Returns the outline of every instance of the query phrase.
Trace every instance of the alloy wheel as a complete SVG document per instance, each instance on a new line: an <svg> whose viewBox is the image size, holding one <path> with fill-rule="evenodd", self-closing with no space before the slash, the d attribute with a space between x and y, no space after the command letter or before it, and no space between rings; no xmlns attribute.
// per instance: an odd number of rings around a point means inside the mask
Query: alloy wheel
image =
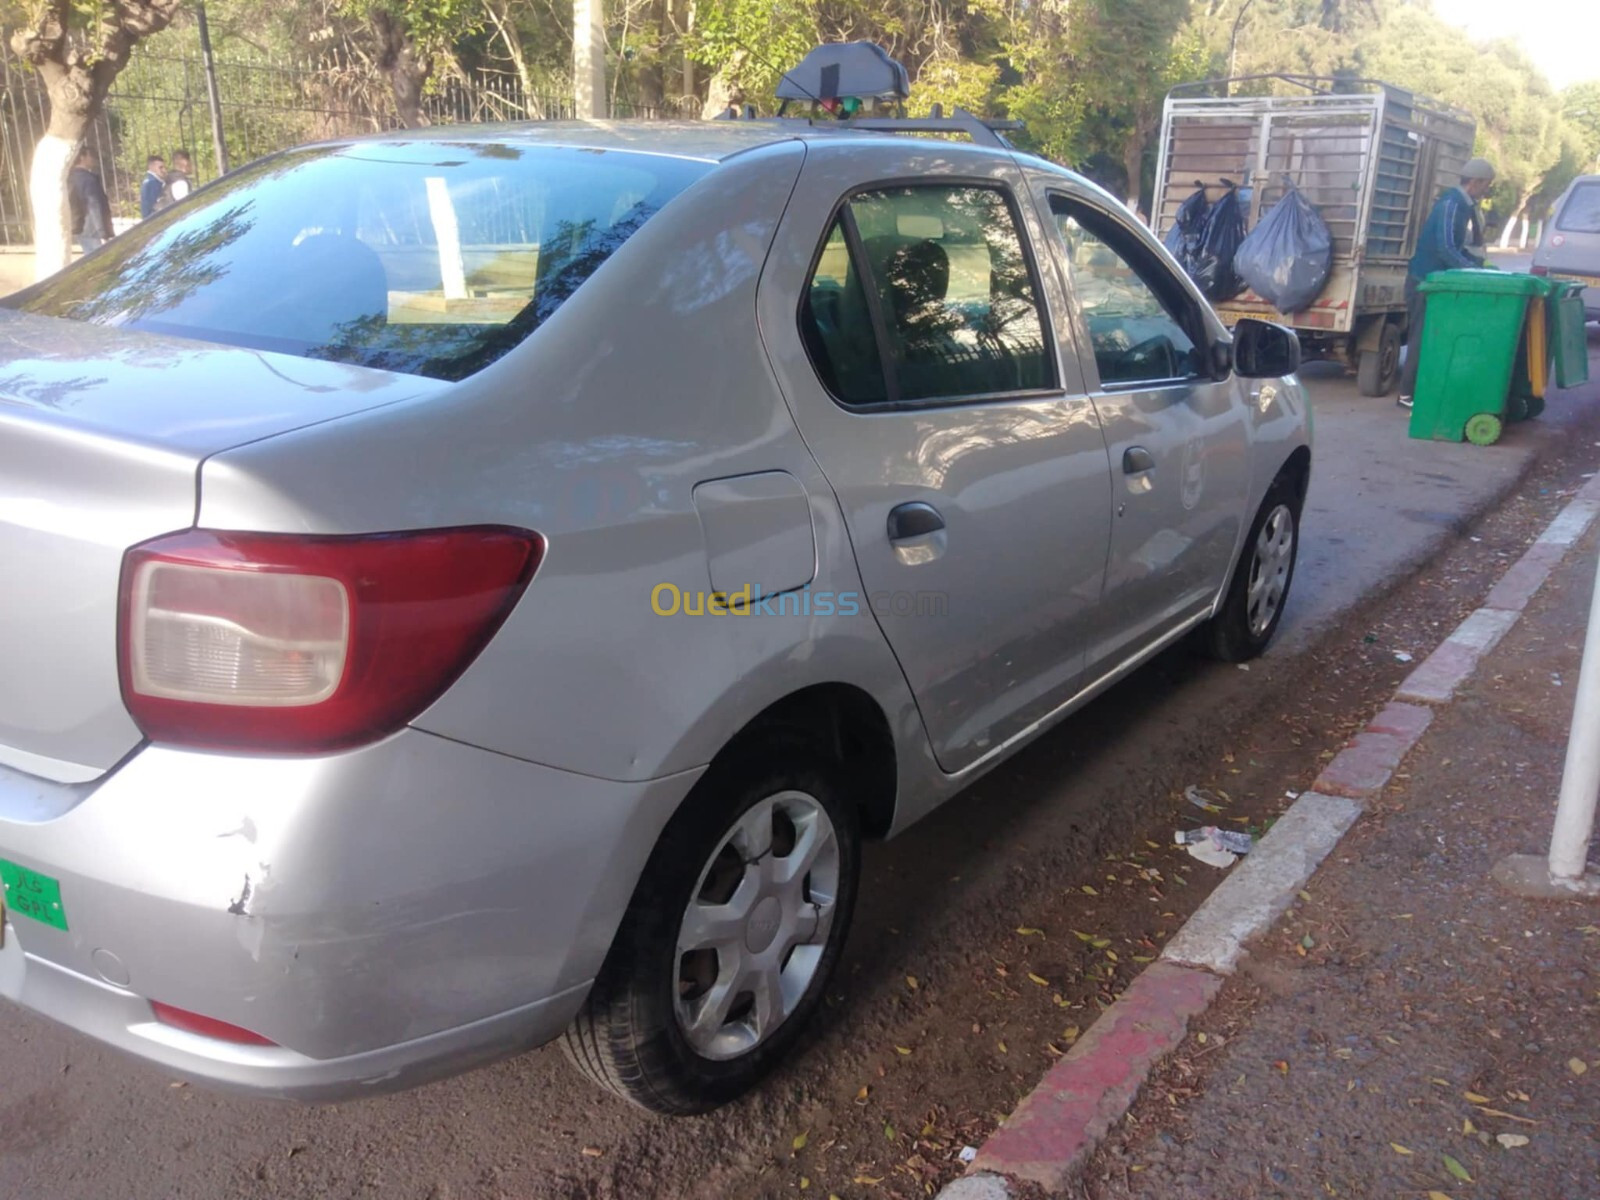
<svg viewBox="0 0 1600 1200"><path fill-rule="evenodd" d="M1273 624L1284 599L1294 558L1295 542L1294 516L1288 505L1280 503L1273 508L1262 525L1254 547L1246 599L1249 628L1253 637L1264 637Z"/></svg>

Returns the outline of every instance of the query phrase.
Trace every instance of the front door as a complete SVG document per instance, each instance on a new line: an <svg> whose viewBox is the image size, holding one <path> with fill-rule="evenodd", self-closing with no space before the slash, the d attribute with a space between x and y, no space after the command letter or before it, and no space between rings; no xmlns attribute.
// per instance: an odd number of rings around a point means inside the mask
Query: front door
<svg viewBox="0 0 1600 1200"><path fill-rule="evenodd" d="M1219 381L1212 374L1206 324L1197 302L1159 254L1152 237L1088 194L1075 194L1045 184L1044 197L1069 275L1083 343L1094 350L1084 369L1099 379L1093 393L1108 445L1114 500L1102 619L1088 648L1088 669L1096 676L1115 668L1207 610L1222 587L1238 538L1249 486L1247 415L1238 383L1231 376Z"/></svg>
<svg viewBox="0 0 1600 1200"><path fill-rule="evenodd" d="M951 772L970 766L1066 702L1081 682L1086 640L1101 592L1110 525L1110 490L1105 443L1070 349L1064 350L1048 313L1064 311L1058 276L1038 271L1032 247L1045 232L1031 206L1017 201L1020 175L1012 165L955 146L909 141L862 150L813 144L762 282L762 327L799 427L840 502L871 609L908 678L940 766Z"/></svg>

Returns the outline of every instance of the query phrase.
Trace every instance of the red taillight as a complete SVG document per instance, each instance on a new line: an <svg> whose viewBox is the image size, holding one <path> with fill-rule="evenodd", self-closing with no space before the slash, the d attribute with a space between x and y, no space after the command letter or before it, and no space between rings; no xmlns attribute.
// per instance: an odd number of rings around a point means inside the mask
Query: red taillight
<svg viewBox="0 0 1600 1200"><path fill-rule="evenodd" d="M1529 273L1535 276L1544 277L1548 276L1548 268L1540 265L1532 265Z"/></svg>
<svg viewBox="0 0 1600 1200"><path fill-rule="evenodd" d="M150 1001L151 1012L159 1022L168 1026L207 1037L240 1044L268 1046L277 1045L271 1040L244 1028L156 1001Z"/></svg>
<svg viewBox="0 0 1600 1200"><path fill-rule="evenodd" d="M539 535L498 526L347 537L184 531L128 550L123 566L120 605L120 674L124 703L143 732L154 741L204 748L306 753L343 749L377 739L397 730L439 696L472 661L505 619L537 567L543 549Z"/></svg>

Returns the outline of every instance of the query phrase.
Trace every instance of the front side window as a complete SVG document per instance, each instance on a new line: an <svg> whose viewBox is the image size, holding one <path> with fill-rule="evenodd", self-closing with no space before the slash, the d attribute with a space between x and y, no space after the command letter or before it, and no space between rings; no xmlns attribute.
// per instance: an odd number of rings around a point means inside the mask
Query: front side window
<svg viewBox="0 0 1600 1200"><path fill-rule="evenodd" d="M637 153L504 144L396 141L304 148L252 164L112 240L101 254L61 273L18 305L35 313L447 379L462 379L507 352L537 328L654 213L710 168L710 164Z"/></svg>
<svg viewBox="0 0 1600 1200"><path fill-rule="evenodd" d="M1176 284L1165 278L1165 268L1110 217L1065 197L1051 196L1051 209L1062 239L1074 290L1090 336L1102 386L1190 379L1204 374L1205 362L1184 318L1189 308Z"/></svg>
<svg viewBox="0 0 1600 1200"><path fill-rule="evenodd" d="M829 234L811 278L801 316L802 332L819 376L837 398L850 405L951 400L1038 390L1055 386L1054 360L1044 335L1046 326L1020 230L1004 195L994 188L974 186L911 186L868 191L852 196Z"/></svg>
<svg viewBox="0 0 1600 1200"><path fill-rule="evenodd" d="M1561 209L1556 226L1560 231L1584 234L1600 234L1600 182L1581 184L1574 188Z"/></svg>

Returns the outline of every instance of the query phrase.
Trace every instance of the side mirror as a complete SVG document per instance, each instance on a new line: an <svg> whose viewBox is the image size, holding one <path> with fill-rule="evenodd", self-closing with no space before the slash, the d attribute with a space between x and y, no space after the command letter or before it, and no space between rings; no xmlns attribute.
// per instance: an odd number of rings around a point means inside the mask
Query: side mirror
<svg viewBox="0 0 1600 1200"><path fill-rule="evenodd" d="M1274 323L1244 317L1234 326L1233 356L1235 373L1244 378L1272 378L1290 374L1298 370L1301 362L1300 347L1296 334L1290 328Z"/></svg>

